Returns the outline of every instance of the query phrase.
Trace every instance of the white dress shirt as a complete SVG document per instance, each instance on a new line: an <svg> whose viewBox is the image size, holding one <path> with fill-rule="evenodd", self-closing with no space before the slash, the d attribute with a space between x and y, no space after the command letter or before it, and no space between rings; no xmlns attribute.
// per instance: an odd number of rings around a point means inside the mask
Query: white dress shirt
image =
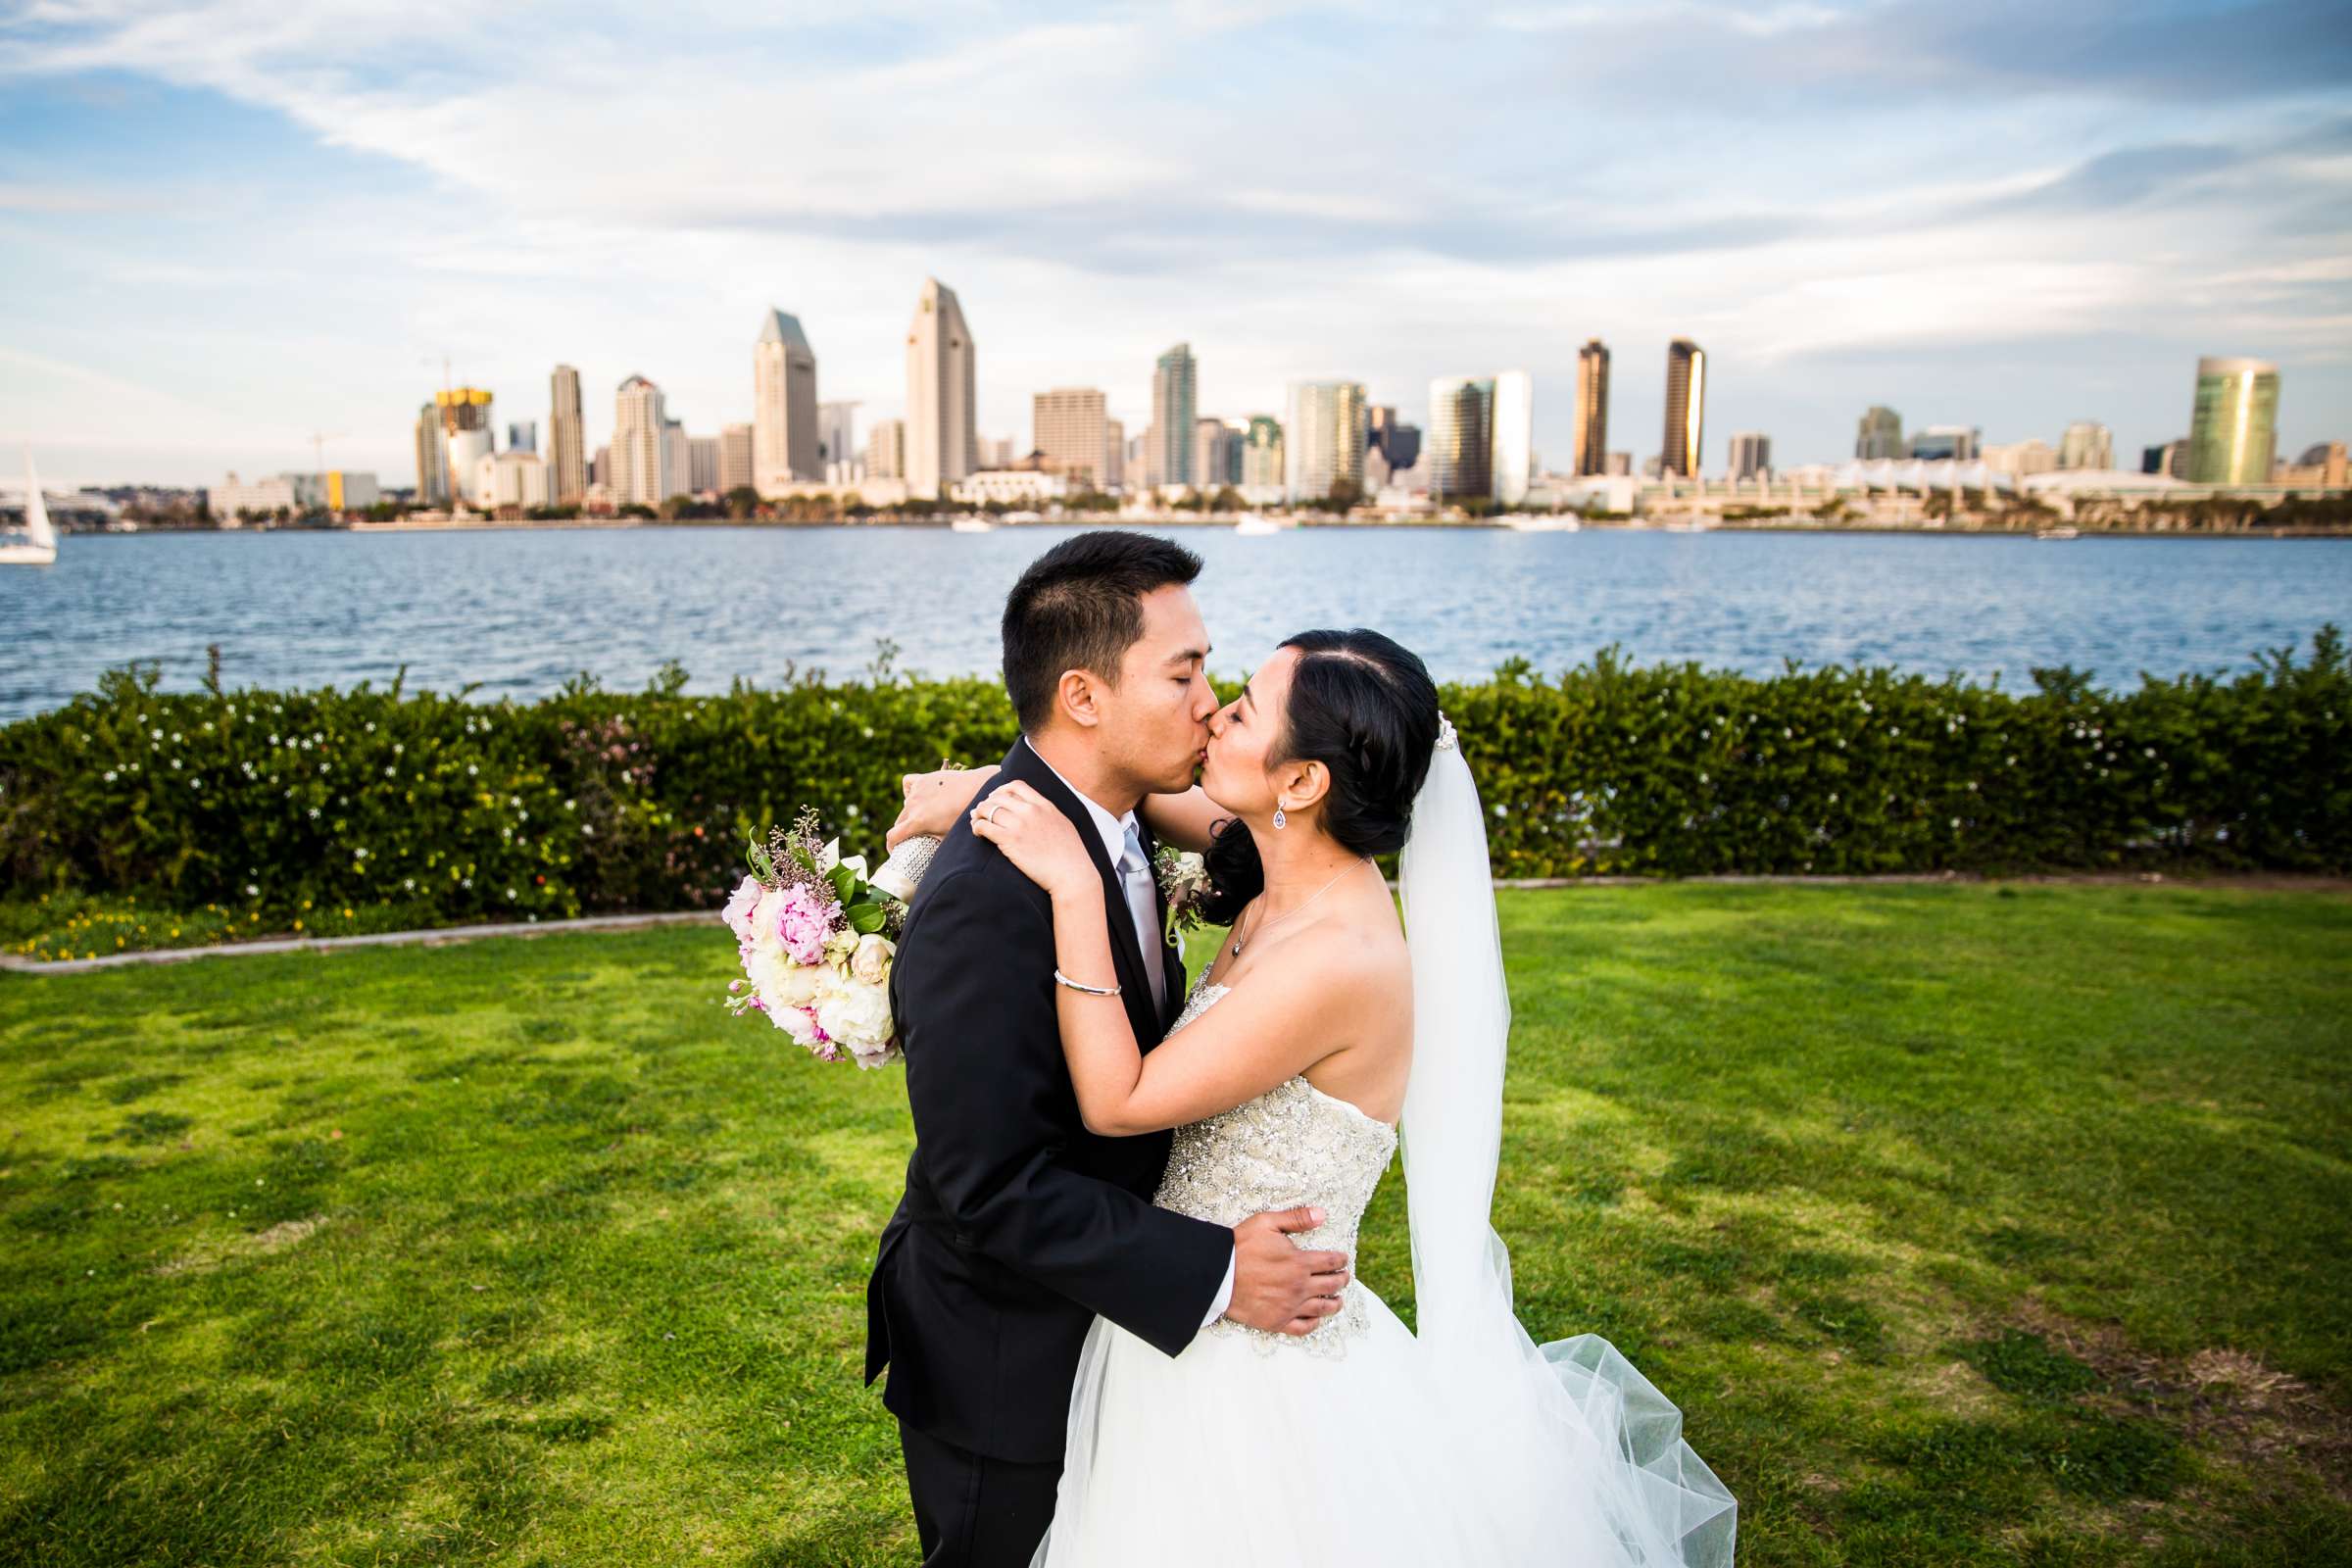
<svg viewBox="0 0 2352 1568"><path fill-rule="evenodd" d="M1082 804L1102 841L1108 858L1121 875L1156 1011L1164 1007L1164 969L1158 959L1158 945L1163 939L1154 918L1155 884L1152 866L1143 860L1136 815L1133 810L1116 817L1077 788L1031 747L1032 752ZM1217 1321L1230 1305L1236 1281L1235 1259L1230 1254L1223 1282L1201 1326Z"/></svg>

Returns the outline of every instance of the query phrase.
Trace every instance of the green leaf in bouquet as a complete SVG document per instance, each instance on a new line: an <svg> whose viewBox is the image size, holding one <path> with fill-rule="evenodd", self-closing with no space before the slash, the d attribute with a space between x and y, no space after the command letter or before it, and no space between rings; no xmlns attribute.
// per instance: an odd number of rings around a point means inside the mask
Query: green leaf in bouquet
<svg viewBox="0 0 2352 1568"><path fill-rule="evenodd" d="M803 844L796 841L790 845L790 853L794 860L811 874L822 874L813 857Z"/></svg>
<svg viewBox="0 0 2352 1568"><path fill-rule="evenodd" d="M857 889L856 875L845 866L836 864L827 874L838 901L846 906L855 900Z"/></svg>
<svg viewBox="0 0 2352 1568"><path fill-rule="evenodd" d="M882 932L887 920L887 912L881 905L874 903L862 903L847 906L846 912L852 929L861 934L872 934Z"/></svg>

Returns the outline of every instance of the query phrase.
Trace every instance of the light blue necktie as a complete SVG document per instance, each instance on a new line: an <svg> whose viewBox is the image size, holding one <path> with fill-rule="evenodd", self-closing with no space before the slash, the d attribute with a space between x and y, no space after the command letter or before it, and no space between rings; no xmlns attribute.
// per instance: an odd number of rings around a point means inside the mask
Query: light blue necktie
<svg viewBox="0 0 2352 1568"><path fill-rule="evenodd" d="M1164 1005L1165 972L1159 956L1153 881L1149 859L1144 853L1136 827L1130 819L1125 828L1125 846L1118 865L1152 994L1155 1016Z"/></svg>

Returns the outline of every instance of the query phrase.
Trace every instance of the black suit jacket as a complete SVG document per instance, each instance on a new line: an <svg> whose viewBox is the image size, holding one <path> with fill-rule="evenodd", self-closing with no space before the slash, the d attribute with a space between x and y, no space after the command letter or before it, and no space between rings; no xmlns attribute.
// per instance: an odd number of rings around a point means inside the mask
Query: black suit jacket
<svg viewBox="0 0 2352 1568"><path fill-rule="evenodd" d="M1105 1139L1085 1130L1058 1038L1051 898L960 819L939 848L918 891L897 952L891 988L916 1136L902 1202L883 1233L869 1285L866 1382L890 1367L884 1401L906 1426L983 1455L1024 1462L1059 1460L1078 1352L1098 1312L1172 1356L1192 1341L1233 1257L1230 1230L1152 1206L1172 1135ZM1121 1001L1143 1050L1155 1047L1182 1003L1183 961L1164 942L1139 953L1126 899L1086 808L1024 742L1016 744L988 789L1020 778L1050 800L1076 825L1103 881ZM1163 965L1166 1003L1154 1010L1145 963Z"/></svg>

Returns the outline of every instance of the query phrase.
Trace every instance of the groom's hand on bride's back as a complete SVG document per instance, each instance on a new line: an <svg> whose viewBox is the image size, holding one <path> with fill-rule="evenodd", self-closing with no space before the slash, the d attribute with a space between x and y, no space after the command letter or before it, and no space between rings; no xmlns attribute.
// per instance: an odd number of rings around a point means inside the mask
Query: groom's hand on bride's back
<svg viewBox="0 0 2352 1568"><path fill-rule="evenodd" d="M1340 1293L1349 1281L1347 1253L1301 1250L1289 1237L1317 1228L1325 1218L1319 1208L1302 1207L1256 1215L1235 1227L1235 1286L1226 1316L1250 1328L1298 1335L1309 1333L1340 1308Z"/></svg>

